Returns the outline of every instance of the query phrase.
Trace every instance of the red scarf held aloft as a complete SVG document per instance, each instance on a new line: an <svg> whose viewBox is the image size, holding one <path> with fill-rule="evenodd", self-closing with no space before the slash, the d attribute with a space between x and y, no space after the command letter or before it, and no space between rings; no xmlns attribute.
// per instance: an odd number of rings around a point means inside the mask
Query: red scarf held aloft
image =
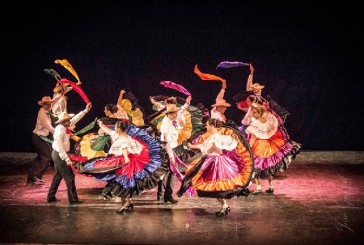
<svg viewBox="0 0 364 245"><path fill-rule="evenodd" d="M82 88L75 83L67 79L63 78L59 80L58 83L65 84L70 84L74 91L76 91L78 93L85 103L90 103L90 101L86 94L85 93Z"/></svg>

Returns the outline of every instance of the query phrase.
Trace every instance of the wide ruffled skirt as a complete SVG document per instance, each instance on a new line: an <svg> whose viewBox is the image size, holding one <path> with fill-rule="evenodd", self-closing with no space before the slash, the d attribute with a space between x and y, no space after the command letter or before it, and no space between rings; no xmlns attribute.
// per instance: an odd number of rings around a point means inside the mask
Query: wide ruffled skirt
<svg viewBox="0 0 364 245"><path fill-rule="evenodd" d="M237 147L231 151L223 151L223 154L219 155L206 155L195 159L188 167L180 189L177 194L180 196L190 187L201 197L220 198L224 198L228 199L238 195L246 196L250 193L247 187L250 182L254 168L254 162L251 150L245 139L238 130L230 127L219 127L219 132L224 135L231 135L238 143ZM208 136L207 134L201 136L197 143L202 143Z"/></svg>
<svg viewBox="0 0 364 245"><path fill-rule="evenodd" d="M288 169L288 167L295 158L300 151L301 145L288 139L288 135L286 134L284 129L281 126L274 135L269 139L257 139L251 147L254 155L255 167L255 176L260 178L264 178L270 175L274 175L278 172L282 172Z"/></svg>
<svg viewBox="0 0 364 245"><path fill-rule="evenodd" d="M111 192L113 196L128 197L138 196L142 192L156 187L159 179L169 170L169 163L168 156L164 148L162 148L158 141L152 137L143 129L130 125L127 130L126 133L131 136L142 144L143 148L142 152L139 154L129 154L130 163L126 164L123 156L98 157L86 161L79 165L79 172L95 178L99 180L108 182L107 187Z"/></svg>
<svg viewBox="0 0 364 245"><path fill-rule="evenodd" d="M183 175L187 166L184 162L186 162L188 158L193 157L195 152L190 151L186 150L185 146L187 141L193 136L198 134L204 130L203 121L202 123L203 115L203 111L202 111L204 107L198 108L194 106L188 106L183 115L185 122L184 128L178 129L178 146L173 149L176 165L177 166L171 165L170 168L172 173L176 175L179 181L182 181ZM159 131L161 126L162 121L166 114L162 111L155 115L150 121L155 128Z"/></svg>
<svg viewBox="0 0 364 245"><path fill-rule="evenodd" d="M101 149L94 149L93 144L96 141L100 139L98 138L104 137L93 133L88 133L83 136L81 140L78 144L79 150L80 155L87 158L88 159L99 157L104 157L108 154L104 151L104 148L105 144L101 145L103 146L99 148ZM111 137L107 137L108 140Z"/></svg>

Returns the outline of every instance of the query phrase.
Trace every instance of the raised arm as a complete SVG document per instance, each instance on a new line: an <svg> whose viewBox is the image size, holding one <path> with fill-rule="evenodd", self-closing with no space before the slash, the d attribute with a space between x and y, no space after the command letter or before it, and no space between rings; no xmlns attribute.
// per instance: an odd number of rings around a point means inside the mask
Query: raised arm
<svg viewBox="0 0 364 245"><path fill-rule="evenodd" d="M53 108L53 107L62 97L65 93L65 91L60 92L62 93L55 93L53 96L51 104L51 108Z"/></svg>
<svg viewBox="0 0 364 245"><path fill-rule="evenodd" d="M178 112L178 114L177 119L176 119L179 125L183 127L185 123L184 114L184 113L189 106L192 98L192 96L188 96L186 99L185 103L180 109Z"/></svg>
<svg viewBox="0 0 364 245"><path fill-rule="evenodd" d="M165 106L161 104L161 103L154 100L152 96L149 97L151 103L155 106L156 106L157 110L159 111L165 108Z"/></svg>
<svg viewBox="0 0 364 245"><path fill-rule="evenodd" d="M186 98L185 103L181 108L181 110L185 110L189 107L187 106L190 106L190 103L192 99L192 96L191 95Z"/></svg>
<svg viewBox="0 0 364 245"><path fill-rule="evenodd" d="M82 111L75 115L70 121L71 121L71 125L69 126L73 126L79 121L91 110L92 106L91 102L87 103L85 110Z"/></svg>
<svg viewBox="0 0 364 245"><path fill-rule="evenodd" d="M252 90L253 80L254 68L252 64L249 64L250 70L250 74L249 74L246 86L246 91L250 91Z"/></svg>
<svg viewBox="0 0 364 245"><path fill-rule="evenodd" d="M99 126L102 131L109 135L111 135L112 131L111 129L104 125L102 121L100 120L97 121L97 122Z"/></svg>
<svg viewBox="0 0 364 245"><path fill-rule="evenodd" d="M66 94L73 89L71 86L65 86L65 90L63 92L62 90L62 95L65 95ZM76 85L80 85L82 83L79 82L77 83L76 84Z"/></svg>
<svg viewBox="0 0 364 245"><path fill-rule="evenodd" d="M125 90L122 89L119 94L118 101L117 100L117 105L121 107L123 98L124 93L125 95Z"/></svg>
<svg viewBox="0 0 364 245"><path fill-rule="evenodd" d="M216 101L221 100L224 98L225 91L226 87L226 80L223 80L222 83L222 87L219 93L216 98Z"/></svg>

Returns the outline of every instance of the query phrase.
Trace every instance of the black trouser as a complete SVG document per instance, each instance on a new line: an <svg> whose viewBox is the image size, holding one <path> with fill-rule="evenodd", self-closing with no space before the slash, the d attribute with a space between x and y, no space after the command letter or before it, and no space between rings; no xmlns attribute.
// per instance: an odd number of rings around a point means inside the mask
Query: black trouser
<svg viewBox="0 0 364 245"><path fill-rule="evenodd" d="M164 178L158 182L158 187L157 196L158 200L165 199L172 197L174 184L177 178L176 175L171 172L171 170L169 170L164 176Z"/></svg>
<svg viewBox="0 0 364 245"><path fill-rule="evenodd" d="M68 199L70 203L78 202L79 200L77 194L75 183L75 175L71 167L67 165L66 161L62 160L59 155L58 151L53 150L52 153L52 158L54 162L55 172L48 194L48 200L55 198L56 193L58 189L60 183L63 178L64 178L67 188Z"/></svg>
<svg viewBox="0 0 364 245"><path fill-rule="evenodd" d="M47 142L41 138L36 134L33 133L32 138L32 140L33 146L37 154L37 156L34 160L34 162L28 172L28 179L32 179L34 176L40 179L41 179L48 167L51 160L51 151L52 149L50 143Z"/></svg>

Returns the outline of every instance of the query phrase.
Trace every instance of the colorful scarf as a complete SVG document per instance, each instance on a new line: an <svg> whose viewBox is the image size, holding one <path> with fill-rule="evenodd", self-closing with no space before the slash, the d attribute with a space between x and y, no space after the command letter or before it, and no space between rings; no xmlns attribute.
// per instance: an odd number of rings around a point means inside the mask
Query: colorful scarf
<svg viewBox="0 0 364 245"><path fill-rule="evenodd" d="M56 64L60 64L61 65L66 69L76 78L78 82L77 84L80 85L81 83L77 73L76 72L72 66L66 59L63 59L61 60L58 59L54 61Z"/></svg>
<svg viewBox="0 0 364 245"><path fill-rule="evenodd" d="M245 63L236 61L223 61L221 62L220 62L216 68L216 69L221 68L229 68L241 66L249 66L249 63Z"/></svg>
<svg viewBox="0 0 364 245"><path fill-rule="evenodd" d="M160 84L167 88L170 88L178 91L188 96L191 96L190 92L181 85L173 82L171 81L161 81Z"/></svg>
<svg viewBox="0 0 364 245"><path fill-rule="evenodd" d="M211 74L203 73L198 69L197 65L195 65L194 72L196 74L203 80L217 80L222 82L225 81L223 78L216 76Z"/></svg>

